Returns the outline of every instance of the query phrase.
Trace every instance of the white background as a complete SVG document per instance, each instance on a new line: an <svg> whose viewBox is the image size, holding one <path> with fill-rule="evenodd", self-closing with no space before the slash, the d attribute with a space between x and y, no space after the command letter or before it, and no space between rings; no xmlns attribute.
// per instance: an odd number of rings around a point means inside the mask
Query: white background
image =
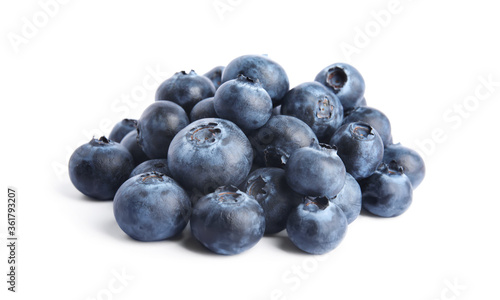
<svg viewBox="0 0 500 300"><path fill-rule="evenodd" d="M379 13L393 6L390 0L362 1L262 1L239 0L175 1L71 1L51 7L52 15L46 19L38 0L0 2L0 98L3 129L1 147L1 189L13 184L19 191L19 293L6 292L7 247L0 247L2 299L94 299L271 299L274 294L293 299L499 299L500 252L498 116L500 87L497 83L490 91L483 86L482 79L500 82L500 54L498 6L492 1L397 1L391 13ZM304 81L311 81L324 66L341 61L352 63L364 76L368 104L385 112L392 122L394 140L423 151L428 173L422 185L415 191L413 206L403 215L393 220L362 216L350 226L342 244L330 254L318 258L296 251L283 235L265 238L248 252L230 258L211 254L191 239L187 229L179 240L150 243L134 242L115 225L111 202L88 201L71 185L66 172L67 160L72 151L95 135L108 134L113 124L125 117L138 118L144 108L154 101L155 84L148 70L160 70L162 81L177 71L193 69L201 74L242 54L267 54L286 69L292 87ZM6 191L0 215L2 246L6 237ZM37 17L35 31L22 32ZM351 55L342 50L348 44L356 48ZM11 43L14 36L23 38L19 44ZM375 15L384 16L384 21L377 21ZM115 274L125 272L125 280ZM370 34L364 40L360 31Z"/></svg>

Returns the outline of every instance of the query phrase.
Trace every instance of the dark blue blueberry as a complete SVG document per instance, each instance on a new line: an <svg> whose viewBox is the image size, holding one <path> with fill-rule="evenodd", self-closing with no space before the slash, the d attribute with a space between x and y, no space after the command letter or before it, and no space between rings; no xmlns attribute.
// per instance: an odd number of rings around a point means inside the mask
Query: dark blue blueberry
<svg viewBox="0 0 500 300"><path fill-rule="evenodd" d="M338 246L343 239L346 233L348 225L347 220L342 210L336 205L329 202L328 198L324 197L315 198L307 196L306 201L293 210L289 216L286 227L289 238L299 249L311 254L323 254L329 252Z"/></svg>
<svg viewBox="0 0 500 300"><path fill-rule="evenodd" d="M297 117L311 127L311 128L321 142L327 142L333 134L336 129L341 125L343 117L343 108L338 98L324 86L316 82L307 82L299 85L288 92L285 96L283 100L281 111L282 115L289 115Z"/></svg>
<svg viewBox="0 0 500 300"><path fill-rule="evenodd" d="M408 209L412 201L412 186L409 178L403 172L403 168L398 166L397 162L393 161L388 164L382 163L374 174L369 177L359 181L360 186L362 190L362 204L365 209L371 213L383 217L394 217L402 214Z"/></svg>
<svg viewBox="0 0 500 300"><path fill-rule="evenodd" d="M113 128L109 136L109 139L114 141L118 143L120 143L123 138L130 132L136 130L137 126L137 120L131 119L123 119L123 120L117 123Z"/></svg>
<svg viewBox="0 0 500 300"><path fill-rule="evenodd" d="M251 145L244 133L233 123L227 120L212 118L198 120L190 124L178 133L173 140L168 151L168 165L173 178L185 187L188 191L197 190L205 195L214 191L217 187L225 185L240 185L248 175L252 165L253 154Z"/></svg>
<svg viewBox="0 0 500 300"><path fill-rule="evenodd" d="M114 199L113 204L114 216L119 226L126 234L135 239L141 241L155 241L167 239L181 232L186 226L189 220L191 213L191 203L185 191L172 179L163 174L154 172L138 174L129 179L119 188Z"/></svg>
<svg viewBox="0 0 500 300"><path fill-rule="evenodd" d="M344 124L355 122L363 122L368 124L374 128L379 134L385 146L391 145L393 141L391 131L391 125L389 120L386 115L379 110L369 107L356 107L346 113L343 123Z"/></svg>
<svg viewBox="0 0 500 300"><path fill-rule="evenodd" d="M161 173L167 176L171 177L170 172L168 166L168 160L166 159L151 159L153 160L148 160L143 162L134 168L130 175L130 177L131 177L144 173L152 172Z"/></svg>
<svg viewBox="0 0 500 300"><path fill-rule="evenodd" d="M134 161L132 156L126 148L119 144L104 137L98 139L93 139L88 143L81 146L76 149L70 158L69 163L69 176L74 186L82 193L90 197L101 200L111 200L120 186L128 177L134 167Z"/></svg>
<svg viewBox="0 0 500 300"><path fill-rule="evenodd" d="M388 164L390 162L394 160L401 166L402 166L405 174L410 180L412 184L413 189L417 188L425 177L425 164L423 159L416 151L409 148L405 147L398 143L399 144L388 145L384 150L384 156L383 161Z"/></svg>
<svg viewBox="0 0 500 300"><path fill-rule="evenodd" d="M243 190L250 196L257 200L264 210L266 225L265 234L272 234L277 233L285 229L288 216L292 210L300 203L301 197L292 191L286 182L285 171L279 168L261 168L252 172L243 183Z"/></svg>
<svg viewBox="0 0 500 300"><path fill-rule="evenodd" d="M204 76L198 75L192 70L189 74L184 71L175 73L172 77L164 81L159 87L156 92L156 100L168 100L178 104L189 114L193 106L201 100L214 96L215 88L211 80Z"/></svg>
<svg viewBox="0 0 500 300"><path fill-rule="evenodd" d="M357 181L348 173L346 173L346 180L343 188L335 197L330 199L331 203L332 202L341 208L345 215L349 224L353 222L357 218L360 213L362 205L362 195L360 187Z"/></svg>
<svg viewBox="0 0 500 300"><path fill-rule="evenodd" d="M332 197L338 194L344 186L346 174L346 170L344 165L337 153L336 149L327 145L322 145L313 147L306 147L299 149L292 153L286 165L286 177L288 185L297 193L307 196L322 197Z"/></svg>
<svg viewBox="0 0 500 300"><path fill-rule="evenodd" d="M134 159L135 166L136 166L145 161L149 160L149 158L144 152L140 146L137 140L137 130L133 130L135 131L130 132L121 140L120 144L124 146L132 155Z"/></svg>
<svg viewBox="0 0 500 300"><path fill-rule="evenodd" d="M342 104L343 107L346 111L354 107L363 106L363 101L366 103L364 99L365 83L360 73L351 65L343 63L337 63L329 66L320 71L314 80L327 87L336 94Z"/></svg>
<svg viewBox="0 0 500 300"><path fill-rule="evenodd" d="M211 97L203 100L197 103L193 108L190 113L190 118L191 122L193 122L200 119L207 118L216 118L218 117L215 111L214 104L214 99L215 98Z"/></svg>
<svg viewBox="0 0 500 300"><path fill-rule="evenodd" d="M267 92L262 87L258 80L251 79L240 74L237 79L227 81L216 92L214 98L214 106L216 113L219 117L232 121L244 131L248 131L257 129L263 126L269 119L272 113L272 101Z"/></svg>
<svg viewBox="0 0 500 300"><path fill-rule="evenodd" d="M189 120L184 110L180 106L173 102L169 101L160 101L152 104L145 110L138 121L138 141L145 154L152 159L159 158L166 158L170 143L176 134L182 129L189 124Z"/></svg>
<svg viewBox="0 0 500 300"><path fill-rule="evenodd" d="M223 66L217 66L212 69L205 74L203 75L206 77L210 79L214 86L216 91L220 86L221 84L221 81L222 73L225 67Z"/></svg>
<svg viewBox="0 0 500 300"><path fill-rule="evenodd" d="M284 167L291 154L296 150L300 148L309 146L312 144L319 144L316 136L309 126L302 121L292 116L280 115L278 116L272 116L265 125L256 131L252 132L249 137L255 152L255 163L261 166L274 167Z"/></svg>
<svg viewBox="0 0 500 300"><path fill-rule="evenodd" d="M344 163L347 171L357 180L367 177L374 173L383 158L384 148L382 140L376 130L368 124L360 122L355 122L341 126L332 137L329 145L336 146L338 150L338 154Z"/></svg>
<svg viewBox="0 0 500 300"><path fill-rule="evenodd" d="M241 74L254 79L258 79L273 101L273 106L278 106L289 88L289 79L284 69L277 63L267 57L259 55L244 55L232 60L225 68L222 75L222 84L230 80L235 79Z"/></svg>
<svg viewBox="0 0 500 300"><path fill-rule="evenodd" d="M265 229L265 219L263 210L257 201L243 192L232 186L223 187L219 188L213 193L207 195L201 198L194 207L190 222L190 225L193 236L207 248L217 254L230 255L238 254L252 248L263 236Z"/></svg>

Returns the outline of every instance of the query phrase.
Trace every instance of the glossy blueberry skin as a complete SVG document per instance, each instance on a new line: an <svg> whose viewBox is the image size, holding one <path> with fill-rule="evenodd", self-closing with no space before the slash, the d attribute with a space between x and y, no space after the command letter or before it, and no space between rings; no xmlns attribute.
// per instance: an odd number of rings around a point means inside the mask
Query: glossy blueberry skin
<svg viewBox="0 0 500 300"><path fill-rule="evenodd" d="M233 60L227 65L222 74L222 83L235 79L241 74L254 79L258 79L271 98L274 106L278 106L286 93L289 89L289 79L284 69L277 63L267 57L259 55L244 55Z"/></svg>
<svg viewBox="0 0 500 300"><path fill-rule="evenodd" d="M132 155L134 160L135 166L139 165L140 164L145 161L149 160L149 158L144 152L140 146L137 140L137 130L133 130L135 131L130 132L121 140L120 144L124 146Z"/></svg>
<svg viewBox="0 0 500 300"><path fill-rule="evenodd" d="M169 101L158 101L147 107L138 121L138 142L146 155L152 159L159 158L166 158L168 149L171 142L174 137L178 132L189 124L189 120L186 113L180 106L173 102Z"/></svg>
<svg viewBox="0 0 500 300"><path fill-rule="evenodd" d="M279 168L260 168L251 173L242 184L244 192L255 199L262 207L264 211L266 227L265 234L272 234L277 233L285 229L288 216L295 207L300 204L301 197L292 191L286 182L285 171Z"/></svg>
<svg viewBox="0 0 500 300"><path fill-rule="evenodd" d="M382 163L376 172L371 176L359 181L362 192L362 204L365 209L371 213L381 217L395 217L400 215L406 211L411 204L413 191L411 183L409 179L403 172L403 168L394 161L388 164Z"/></svg>
<svg viewBox="0 0 500 300"><path fill-rule="evenodd" d="M241 253L253 247L263 236L265 229L265 222L264 211L257 201L243 192L232 186L218 188L214 193L207 195L198 200L193 210L190 222L190 225L193 236L207 248L215 253L225 255L232 255Z"/></svg>
<svg viewBox="0 0 500 300"><path fill-rule="evenodd" d="M362 204L362 194L361 189L357 181L348 173L346 173L346 178L344 186L342 189L335 197L330 199L330 201L340 207L344 213L349 224L353 222L359 215L361 210Z"/></svg>
<svg viewBox="0 0 500 300"><path fill-rule="evenodd" d="M166 80L158 87L155 97L156 101L163 100L171 101L179 105L189 114L193 106L203 99L213 97L215 92L215 88L211 80L204 76L197 75L192 69L189 74L184 71L175 73L172 77Z"/></svg>
<svg viewBox="0 0 500 300"><path fill-rule="evenodd" d="M299 85L288 92L285 96L282 103L281 112L284 115L290 115L298 118L310 126L313 131L321 142L327 142L333 134L337 128L341 125L343 117L343 108L338 98L324 86L316 82L307 82Z"/></svg>
<svg viewBox="0 0 500 300"><path fill-rule="evenodd" d="M109 139L114 141L118 143L120 143L125 136L130 132L136 130L137 126L137 120L133 119L123 119L123 120L117 123L113 128L109 136Z"/></svg>
<svg viewBox="0 0 500 300"><path fill-rule="evenodd" d="M134 167L134 161L132 156L125 147L102 136L100 139L93 139L88 143L77 148L71 156L69 162L69 175L73 185L82 193L97 200L111 200L122 183L126 181L130 173Z"/></svg>
<svg viewBox="0 0 500 300"><path fill-rule="evenodd" d="M344 117L343 124L352 123L357 121L366 123L373 127L379 134L385 146L391 145L393 142L391 131L391 125L389 120L385 114L379 110L371 107L356 107L346 113Z"/></svg>
<svg viewBox="0 0 500 300"><path fill-rule="evenodd" d="M214 107L214 99L215 98L212 97L204 99L196 104L193 108L190 113L190 118L191 122L193 122L200 119L207 118L216 118L218 117Z"/></svg>
<svg viewBox="0 0 500 300"><path fill-rule="evenodd" d="M149 160L145 161L134 168L129 177L133 177L140 174L145 173L152 172L161 173L167 176L171 177L170 172L168 166L168 160L166 159L151 159L153 160Z"/></svg>
<svg viewBox="0 0 500 300"><path fill-rule="evenodd" d="M225 68L224 66L219 66L215 67L203 75L212 81L216 91L219 88L222 82L221 77L222 77L222 73Z"/></svg>
<svg viewBox="0 0 500 300"><path fill-rule="evenodd" d="M244 131L248 131L257 129L261 127L268 121L272 114L272 101L269 95L262 87L258 80L251 79L240 74L237 79L230 80L221 85L214 95L214 107L217 115L221 118L229 120L233 122Z"/></svg>
<svg viewBox="0 0 500 300"><path fill-rule="evenodd" d="M254 149L255 155L255 163L260 166L275 167L284 167L291 154L296 150L303 147L307 147L313 144L319 144L316 136L309 126L302 121L292 116L280 115L278 116L272 116L264 126L248 135L250 141Z"/></svg>
<svg viewBox="0 0 500 300"><path fill-rule="evenodd" d="M311 254L323 254L329 252L338 246L343 239L346 233L348 225L347 220L342 210L336 205L330 202L325 198L312 198L294 209L289 216L286 227L289 238L299 249Z"/></svg>
<svg viewBox="0 0 500 300"><path fill-rule="evenodd" d="M324 196L329 198L338 194L344 186L346 174L345 166L334 148L325 145L314 147L306 147L299 149L292 153L286 165L286 179L289 186L296 192L303 195L308 196L320 197Z"/></svg>
<svg viewBox="0 0 500 300"><path fill-rule="evenodd" d="M244 133L233 123L227 120L212 118L198 120L188 125L175 136L168 151L168 165L173 178L189 191L196 190L205 195L212 192L218 187L225 185L240 185L248 175L252 165L253 155L251 145Z"/></svg>
<svg viewBox="0 0 500 300"><path fill-rule="evenodd" d="M384 150L384 154L383 161L387 164L394 160L402 167L406 176L410 179L413 189L417 188L423 180L425 176L425 164L423 159L415 150L405 147L398 143L399 144L388 145Z"/></svg>
<svg viewBox="0 0 500 300"><path fill-rule="evenodd" d="M384 151L384 146L382 140L376 130L368 124L361 122L355 122L346 124L339 128L331 138L330 145L335 145L338 149L338 154L344 163L347 171L357 180L368 177L373 174L382 160Z"/></svg>
<svg viewBox="0 0 500 300"><path fill-rule="evenodd" d="M115 218L120 228L128 235L134 239L141 241L155 241L167 239L181 232L186 226L189 220L191 213L191 203L185 191L171 178L163 174L154 172L143 173L130 178L121 186L117 192L113 202L113 209Z"/></svg>
<svg viewBox="0 0 500 300"><path fill-rule="evenodd" d="M345 111L358 106L363 106L363 100L365 104L366 102L364 99L365 83L363 78L357 69L350 65L345 63L335 63L325 68L318 73L315 79L318 82L329 88L333 92L334 92L339 99Z"/></svg>

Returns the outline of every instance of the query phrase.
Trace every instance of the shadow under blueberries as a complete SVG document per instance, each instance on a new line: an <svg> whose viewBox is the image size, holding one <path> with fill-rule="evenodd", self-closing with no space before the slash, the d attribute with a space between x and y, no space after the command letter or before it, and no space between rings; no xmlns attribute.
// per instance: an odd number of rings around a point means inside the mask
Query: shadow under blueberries
<svg viewBox="0 0 500 300"><path fill-rule="evenodd" d="M222 256L224 255L219 255L210 251L210 250L206 248L198 241L196 239L191 233L191 231L188 223L188 226L184 229L183 233L185 238L184 237L181 241L180 239L180 244L186 249L190 251L195 253L200 254L215 256Z"/></svg>
<svg viewBox="0 0 500 300"><path fill-rule="evenodd" d="M97 203L103 203L108 202L113 200L100 200L89 197L85 195L80 192L70 184L71 185L60 183L58 183L56 189L59 194L60 194L68 198L75 199L82 201Z"/></svg>
<svg viewBox="0 0 500 300"><path fill-rule="evenodd" d="M284 230L280 232L272 235L265 235L264 238L272 240L274 245L275 245L280 249L286 252L296 254L300 254L302 255L306 253L300 250L300 249L296 247L288 237L285 230Z"/></svg>
<svg viewBox="0 0 500 300"><path fill-rule="evenodd" d="M364 217L368 217L380 219L380 217L373 214L368 211L364 208L362 207L359 215Z"/></svg>

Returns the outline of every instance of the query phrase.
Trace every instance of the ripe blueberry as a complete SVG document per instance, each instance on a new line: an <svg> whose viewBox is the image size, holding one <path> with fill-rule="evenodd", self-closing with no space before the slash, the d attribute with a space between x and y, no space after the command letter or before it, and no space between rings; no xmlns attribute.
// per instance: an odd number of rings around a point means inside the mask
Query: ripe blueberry
<svg viewBox="0 0 500 300"><path fill-rule="evenodd" d="M262 208L256 200L233 186L224 186L219 188L213 193L207 195L201 198L194 207L190 222L191 229L193 236L207 248L217 254L232 255L243 252L253 247L263 236L265 229L265 221L264 212Z"/></svg>
<svg viewBox="0 0 500 300"><path fill-rule="evenodd" d="M69 176L74 186L82 193L90 197L101 200L111 200L120 186L128 177L134 166L134 161L132 156L125 147L102 136L100 139L93 139L88 143L83 145L76 149L70 158L69 163Z"/></svg>

